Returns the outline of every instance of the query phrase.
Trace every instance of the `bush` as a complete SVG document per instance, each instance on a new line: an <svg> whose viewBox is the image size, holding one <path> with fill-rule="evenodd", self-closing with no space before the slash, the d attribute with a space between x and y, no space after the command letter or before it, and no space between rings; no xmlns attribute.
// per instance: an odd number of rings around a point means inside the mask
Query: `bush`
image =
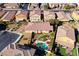
<svg viewBox="0 0 79 59"><path fill-rule="evenodd" d="M72 52L72 56L77 56L77 52L76 48L73 48Z"/></svg>
<svg viewBox="0 0 79 59"><path fill-rule="evenodd" d="M55 56L57 55L53 52L49 52L51 53L47 53L47 56Z"/></svg>
<svg viewBox="0 0 79 59"><path fill-rule="evenodd" d="M54 32L50 32L50 38L53 39L54 39L55 33Z"/></svg>
<svg viewBox="0 0 79 59"><path fill-rule="evenodd" d="M78 32L77 39L78 44L79 42L79 34Z"/></svg>
<svg viewBox="0 0 79 59"><path fill-rule="evenodd" d="M0 30L4 30L8 27L8 23L6 22L0 22Z"/></svg>
<svg viewBox="0 0 79 59"><path fill-rule="evenodd" d="M66 56L67 54L66 53L66 49L61 47L59 47L59 52L62 56Z"/></svg>
<svg viewBox="0 0 79 59"><path fill-rule="evenodd" d="M67 9L76 8L74 6L66 5L65 4L64 8Z"/></svg>
<svg viewBox="0 0 79 59"><path fill-rule="evenodd" d="M48 37L49 39L49 35L45 34L41 34L40 37L42 39L45 41L47 40Z"/></svg>
<svg viewBox="0 0 79 59"><path fill-rule="evenodd" d="M49 7L48 3L47 5L44 5L44 9L47 10Z"/></svg>

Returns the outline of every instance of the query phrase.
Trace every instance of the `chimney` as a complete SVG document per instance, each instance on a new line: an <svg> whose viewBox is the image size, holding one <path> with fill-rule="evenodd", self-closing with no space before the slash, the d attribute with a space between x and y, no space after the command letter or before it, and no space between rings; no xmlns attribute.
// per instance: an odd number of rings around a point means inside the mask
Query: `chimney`
<svg viewBox="0 0 79 59"><path fill-rule="evenodd" d="M10 44L10 48L12 49L16 49L16 45L14 44Z"/></svg>

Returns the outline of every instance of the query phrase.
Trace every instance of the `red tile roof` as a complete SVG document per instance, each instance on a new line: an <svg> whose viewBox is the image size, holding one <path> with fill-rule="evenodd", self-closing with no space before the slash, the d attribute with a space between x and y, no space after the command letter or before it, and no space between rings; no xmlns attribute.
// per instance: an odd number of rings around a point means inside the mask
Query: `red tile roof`
<svg viewBox="0 0 79 59"><path fill-rule="evenodd" d="M13 6L18 7L18 4L16 3L7 3L3 5L6 6Z"/></svg>
<svg viewBox="0 0 79 59"><path fill-rule="evenodd" d="M36 14L39 15L41 15L41 11L39 10L32 10L34 11L30 11L30 16L32 16Z"/></svg>
<svg viewBox="0 0 79 59"><path fill-rule="evenodd" d="M15 16L22 14L27 16L28 15L28 11L21 11Z"/></svg>
<svg viewBox="0 0 79 59"><path fill-rule="evenodd" d="M12 11L16 10L17 11L22 9L18 8L1 8L4 10L14 10Z"/></svg>
<svg viewBox="0 0 79 59"><path fill-rule="evenodd" d="M63 11L59 12L56 12L57 15L59 20L62 21L69 21L68 17L66 15Z"/></svg>
<svg viewBox="0 0 79 59"><path fill-rule="evenodd" d="M27 30L33 31L31 30L38 31L36 30L45 31L50 31L52 28L53 31L53 26L51 29L50 23L48 22L38 22L40 23L36 22L38 23L33 23L29 22L27 26L24 28Z"/></svg>
<svg viewBox="0 0 79 59"><path fill-rule="evenodd" d="M7 20L10 21L15 17L16 11L11 11L7 13L7 14L3 19L3 20Z"/></svg>

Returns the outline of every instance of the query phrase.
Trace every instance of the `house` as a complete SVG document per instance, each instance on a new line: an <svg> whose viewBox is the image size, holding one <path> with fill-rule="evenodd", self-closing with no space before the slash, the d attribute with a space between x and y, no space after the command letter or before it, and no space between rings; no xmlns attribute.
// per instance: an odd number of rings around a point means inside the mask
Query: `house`
<svg viewBox="0 0 79 59"><path fill-rule="evenodd" d="M28 11L18 11L15 16L16 22L23 21L23 20L27 21L28 13Z"/></svg>
<svg viewBox="0 0 79 59"><path fill-rule="evenodd" d="M4 8L1 10L6 11L18 11L16 10L21 11L23 9L17 8L18 9L13 8L15 9L9 8Z"/></svg>
<svg viewBox="0 0 79 59"><path fill-rule="evenodd" d="M16 11L10 11L6 13L1 19L3 21L13 21L14 17L15 17Z"/></svg>
<svg viewBox="0 0 79 59"><path fill-rule="evenodd" d="M28 9L31 10L40 10L39 5L39 3L31 3L28 5Z"/></svg>
<svg viewBox="0 0 79 59"><path fill-rule="evenodd" d="M63 46L61 47L66 48L67 52L68 53L72 52L71 51L75 46L75 40L76 42L75 37L75 32L73 28L68 24L64 24L64 25L58 27L58 29L56 35L55 43L59 46Z"/></svg>
<svg viewBox="0 0 79 59"><path fill-rule="evenodd" d="M5 8L19 8L19 5L16 3L6 3L4 4Z"/></svg>
<svg viewBox="0 0 79 59"><path fill-rule="evenodd" d="M18 40L19 42L19 40L22 36L22 34L20 33L7 31L0 31L0 54L5 51L5 50L10 48L15 49L16 49L16 44L15 44Z"/></svg>
<svg viewBox="0 0 79 59"><path fill-rule="evenodd" d="M49 7L52 8L58 8L59 6L59 4L57 3L49 3Z"/></svg>
<svg viewBox="0 0 79 59"><path fill-rule="evenodd" d="M55 19L55 13L50 11L44 11L44 21L49 21L51 19Z"/></svg>
<svg viewBox="0 0 79 59"><path fill-rule="evenodd" d="M33 22L38 22L41 21L39 22L43 21L41 19L41 11L39 10L32 10L31 12L30 10L29 18L30 16L30 21Z"/></svg>
<svg viewBox="0 0 79 59"><path fill-rule="evenodd" d="M79 11L73 11L71 14L71 16L74 20L79 21Z"/></svg>
<svg viewBox="0 0 79 59"><path fill-rule="evenodd" d="M57 19L60 21L67 22L71 20L72 19L69 19L65 12L61 11L55 13L57 14Z"/></svg>
<svg viewBox="0 0 79 59"><path fill-rule="evenodd" d="M69 5L72 7L77 7L77 3L70 3Z"/></svg>

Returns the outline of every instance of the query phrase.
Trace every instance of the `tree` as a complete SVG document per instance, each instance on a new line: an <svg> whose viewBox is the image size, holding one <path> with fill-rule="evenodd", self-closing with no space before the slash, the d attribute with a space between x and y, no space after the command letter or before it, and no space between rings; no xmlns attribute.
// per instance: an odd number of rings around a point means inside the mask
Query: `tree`
<svg viewBox="0 0 79 59"><path fill-rule="evenodd" d="M54 25L54 19L49 19L49 23L52 25Z"/></svg>
<svg viewBox="0 0 79 59"><path fill-rule="evenodd" d="M57 19L49 19L50 24L54 25L58 25L59 24L59 20Z"/></svg>
<svg viewBox="0 0 79 59"><path fill-rule="evenodd" d="M40 37L41 38L45 41L48 39L49 35L45 34L41 34Z"/></svg>
<svg viewBox="0 0 79 59"><path fill-rule="evenodd" d="M44 9L46 9L46 11L49 7L48 3L47 5L44 5Z"/></svg>
<svg viewBox="0 0 79 59"><path fill-rule="evenodd" d="M8 23L6 22L0 22L0 30L4 30L8 27Z"/></svg>
<svg viewBox="0 0 79 59"><path fill-rule="evenodd" d="M77 39L78 44L79 42L79 34L78 32Z"/></svg>
<svg viewBox="0 0 79 59"><path fill-rule="evenodd" d="M74 6L66 5L65 4L64 8L67 9L76 8Z"/></svg>
<svg viewBox="0 0 79 59"><path fill-rule="evenodd" d="M31 44L36 40L34 38L35 34L36 33L32 32L30 44Z"/></svg>
<svg viewBox="0 0 79 59"><path fill-rule="evenodd" d="M76 48L73 48L72 52L72 56L77 56L77 52Z"/></svg>
<svg viewBox="0 0 79 59"><path fill-rule="evenodd" d="M49 19L50 24L53 25L54 29L55 32L57 28L60 24L61 24L59 20L57 19Z"/></svg>
<svg viewBox="0 0 79 59"><path fill-rule="evenodd" d="M66 56L67 54L66 53L66 49L61 47L59 47L59 52L62 56Z"/></svg>

